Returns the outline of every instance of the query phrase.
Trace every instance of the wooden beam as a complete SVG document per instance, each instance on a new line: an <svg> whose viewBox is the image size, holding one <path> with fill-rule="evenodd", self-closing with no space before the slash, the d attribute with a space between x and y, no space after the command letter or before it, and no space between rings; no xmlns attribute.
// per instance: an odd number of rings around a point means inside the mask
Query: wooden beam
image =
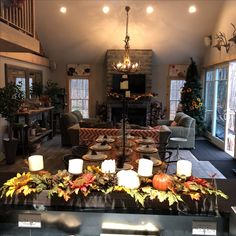
<svg viewBox="0 0 236 236"><path fill-rule="evenodd" d="M0 52L0 56L9 58L18 60L35 64L43 66L49 67L49 59L44 57L39 56L31 53L11 52Z"/></svg>
<svg viewBox="0 0 236 236"><path fill-rule="evenodd" d="M23 33L19 30L17 30L10 26L2 22L0 22L0 40L3 40L10 43L14 45L16 45L20 48L24 48L26 52L27 51L32 51L38 53L40 53L40 44L38 40L24 33ZM0 51L10 51L6 48L1 48Z"/></svg>

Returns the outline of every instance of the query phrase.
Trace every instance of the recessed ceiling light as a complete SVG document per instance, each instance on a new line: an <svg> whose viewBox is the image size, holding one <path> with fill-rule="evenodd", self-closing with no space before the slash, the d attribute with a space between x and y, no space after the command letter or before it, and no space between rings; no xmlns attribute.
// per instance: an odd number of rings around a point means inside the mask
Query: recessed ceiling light
<svg viewBox="0 0 236 236"><path fill-rule="evenodd" d="M193 6L190 6L188 10L190 12L188 13L192 13L191 14L196 12L197 10L197 9L195 5L191 5Z"/></svg>
<svg viewBox="0 0 236 236"><path fill-rule="evenodd" d="M67 12L67 8L63 6L60 8L60 12L64 14Z"/></svg>
<svg viewBox="0 0 236 236"><path fill-rule="evenodd" d="M104 14L108 14L110 10L109 6L104 6L102 10Z"/></svg>
<svg viewBox="0 0 236 236"><path fill-rule="evenodd" d="M154 10L152 6L148 6L146 9L146 13L149 14L153 13Z"/></svg>

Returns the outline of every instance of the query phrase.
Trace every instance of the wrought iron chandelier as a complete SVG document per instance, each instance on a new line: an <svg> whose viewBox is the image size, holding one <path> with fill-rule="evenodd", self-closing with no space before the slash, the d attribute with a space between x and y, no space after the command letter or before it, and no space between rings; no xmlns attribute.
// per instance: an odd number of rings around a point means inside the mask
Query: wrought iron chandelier
<svg viewBox="0 0 236 236"><path fill-rule="evenodd" d="M140 68L140 63L137 62L133 63L131 62L129 53L130 45L129 47L129 42L130 38L128 34L128 23L129 13L130 7L128 6L125 7L126 13L126 35L124 40L125 44L125 50L124 55L123 62L113 63L113 68L117 71L124 74L132 73L137 72Z"/></svg>

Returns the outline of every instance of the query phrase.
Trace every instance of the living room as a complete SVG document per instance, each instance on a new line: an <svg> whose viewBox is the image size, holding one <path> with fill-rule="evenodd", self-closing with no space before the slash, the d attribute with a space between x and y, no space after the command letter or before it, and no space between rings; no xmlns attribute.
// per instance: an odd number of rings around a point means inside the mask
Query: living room
<svg viewBox="0 0 236 236"><path fill-rule="evenodd" d="M2 0L1 4L0 33L0 88L4 88L7 82L22 82L25 75L24 91L28 101L23 110L35 105L37 116L47 114L50 118L51 106L58 106L57 114L48 125L46 134L42 129L33 135L33 125L37 129L41 122L30 123L30 134L38 141L30 147L23 145L13 164L6 165L2 142L8 135L6 118L0 118L0 172L28 171L28 156L35 154L46 155L45 168L60 169L65 166L63 160L59 163L54 159L72 152L71 145L62 145L68 140L68 136L61 138L62 132L59 120L65 114L79 109L84 119L89 119L90 124L99 120L99 128L112 129L121 119L126 108L133 128L142 138L145 131L155 139L160 120L173 120L176 116L182 88L186 80L187 72L192 58L197 67L202 88L201 95L205 109L205 132L199 137L194 135L194 146L185 146L189 140L180 142L178 146L172 138L169 144L174 157L178 147L183 158L197 157L195 164L204 178L216 168L220 176L230 179L236 177L234 173L236 152L235 148L235 110L234 103L235 97L233 81L236 56L235 42L236 2L230 0L194 1L170 0L111 1L61 0ZM136 72L129 75L129 85L126 98L130 103L125 105L119 88L122 77L119 71L114 70L114 64L123 60L126 36L128 36L128 47L131 61L141 64ZM42 85L39 96L45 99L55 87L58 101L44 100L48 105L46 109L39 104L37 99L32 100L32 80L34 85ZM81 127L79 135L77 129L72 130L74 136L90 144L91 130ZM32 4L27 25L20 15L27 11L26 4ZM221 80L214 89L210 82L218 72ZM220 105L222 108L223 125L219 126L217 118ZM151 118L153 104L158 104L158 112ZM169 172L173 172L177 166L170 164ZM79 145L78 140L72 138L73 145ZM152 127L155 131L146 130L143 128ZM25 132L25 127L20 127L21 132ZM111 135L103 130L102 135ZM10 11L13 6L17 14ZM204 169L209 161L209 169ZM125 10L126 5L130 7L129 11ZM210 107L214 103L214 109Z"/></svg>

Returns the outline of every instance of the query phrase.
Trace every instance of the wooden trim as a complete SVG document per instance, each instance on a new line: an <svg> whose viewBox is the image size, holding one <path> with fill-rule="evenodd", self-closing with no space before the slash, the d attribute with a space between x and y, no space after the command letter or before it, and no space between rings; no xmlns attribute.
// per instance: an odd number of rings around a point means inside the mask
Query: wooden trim
<svg viewBox="0 0 236 236"><path fill-rule="evenodd" d="M24 53L6 52L0 52L0 56L1 56L18 60L31 63L38 65L45 66L49 68L49 59L44 57L41 57L37 55L30 53Z"/></svg>
<svg viewBox="0 0 236 236"><path fill-rule="evenodd" d="M206 68L218 65L224 63L228 62L226 63L228 63L232 61L236 61L236 54L232 54L234 55L227 55L223 58L222 59L218 59L210 61L210 63L206 64L203 65L203 68Z"/></svg>
<svg viewBox="0 0 236 236"><path fill-rule="evenodd" d="M27 50L28 50L40 53L40 45L39 40L36 39L18 30L17 30L10 26L0 21L0 40L3 40L12 44L20 48L23 48L25 52Z"/></svg>

